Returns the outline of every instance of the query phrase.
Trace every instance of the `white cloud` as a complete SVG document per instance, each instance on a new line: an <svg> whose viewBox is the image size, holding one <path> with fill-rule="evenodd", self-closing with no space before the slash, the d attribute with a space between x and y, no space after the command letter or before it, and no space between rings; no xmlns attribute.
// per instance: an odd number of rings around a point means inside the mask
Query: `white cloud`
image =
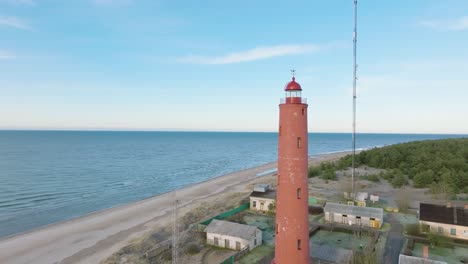
<svg viewBox="0 0 468 264"><path fill-rule="evenodd" d="M9 52L3 51L0 50L0 60L14 59L16 56L13 54Z"/></svg>
<svg viewBox="0 0 468 264"><path fill-rule="evenodd" d="M426 20L418 22L417 25L420 26L434 29L438 30L459 31L464 30L468 30L468 16L464 16L456 19L442 20Z"/></svg>
<svg viewBox="0 0 468 264"><path fill-rule="evenodd" d="M0 16L0 26L13 27L19 29L27 30L31 30L31 28L27 22L27 21L24 20L16 17L8 16Z"/></svg>
<svg viewBox="0 0 468 264"><path fill-rule="evenodd" d="M305 44L299 45L285 45L269 46L257 47L249 50L237 52L228 53L224 55L216 56L203 56L191 55L183 57L176 59L176 61L181 63L198 64L209 64L213 65L224 64L228 64L246 62L265 59L289 55L295 55L300 54L313 53L322 49L318 45Z"/></svg>

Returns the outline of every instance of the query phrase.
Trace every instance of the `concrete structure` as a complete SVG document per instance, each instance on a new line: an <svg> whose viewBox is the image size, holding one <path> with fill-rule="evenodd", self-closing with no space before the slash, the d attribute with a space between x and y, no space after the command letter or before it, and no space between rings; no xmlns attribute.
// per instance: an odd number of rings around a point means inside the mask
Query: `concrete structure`
<svg viewBox="0 0 468 264"><path fill-rule="evenodd" d="M327 202L324 208L325 216L325 221L331 223L336 223L349 225L368 226L366 227L381 228L383 221L383 208L378 208L364 207L349 205L334 203Z"/></svg>
<svg viewBox="0 0 468 264"><path fill-rule="evenodd" d="M460 207L450 205L452 204L442 205L420 203L419 218L423 230L428 229L433 232L452 238L468 240L468 206Z"/></svg>
<svg viewBox="0 0 468 264"><path fill-rule="evenodd" d="M313 264L347 264L352 263L353 259L353 252L350 250L342 248L329 246L325 245L319 245L312 243L310 245L311 258Z"/></svg>
<svg viewBox="0 0 468 264"><path fill-rule="evenodd" d="M370 201L372 201L374 203L379 201L379 195L377 195L373 194L375 195L370 195Z"/></svg>
<svg viewBox="0 0 468 264"><path fill-rule="evenodd" d="M235 250L241 250L249 246L249 251L258 246L262 244L262 232L257 227L230 222L218 220L214 219L204 230L207 236L207 244L216 246L218 247L227 248Z"/></svg>
<svg viewBox="0 0 468 264"><path fill-rule="evenodd" d="M269 190L265 192L260 192L256 191L252 192L250 196L250 209L259 211L266 212L275 207L276 195L276 191L274 190Z"/></svg>
<svg viewBox="0 0 468 264"><path fill-rule="evenodd" d="M408 256L400 254L399 257L399 263L397 264L447 264L447 262L437 261L424 258L421 258L412 256Z"/></svg>
<svg viewBox="0 0 468 264"><path fill-rule="evenodd" d="M309 227L308 222L308 144L307 111L308 106L305 99L301 97L302 88L295 80L294 75L291 81L285 87L286 96L279 106L278 160L277 192L275 250L275 258L273 263L280 264L304 264L309 263L309 236L308 231Z"/></svg>
<svg viewBox="0 0 468 264"><path fill-rule="evenodd" d="M254 187L254 192L266 192L270 189L270 185L266 184L256 184Z"/></svg>

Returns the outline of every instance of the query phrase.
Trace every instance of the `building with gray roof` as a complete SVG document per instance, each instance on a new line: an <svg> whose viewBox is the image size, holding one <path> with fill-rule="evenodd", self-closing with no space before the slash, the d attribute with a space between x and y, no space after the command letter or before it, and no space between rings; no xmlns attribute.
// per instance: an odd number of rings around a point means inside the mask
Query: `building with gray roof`
<svg viewBox="0 0 468 264"><path fill-rule="evenodd" d="M249 251L262 244L262 232L257 227L248 225L219 220L214 219L205 229L204 232L206 232L207 238L207 244L235 250L240 250L249 247Z"/></svg>
<svg viewBox="0 0 468 264"><path fill-rule="evenodd" d="M368 226L366 227L381 228L383 221L383 209L381 208L364 207L351 205L342 204L327 202L324 208L325 216L325 221L332 223L336 223L349 225Z"/></svg>

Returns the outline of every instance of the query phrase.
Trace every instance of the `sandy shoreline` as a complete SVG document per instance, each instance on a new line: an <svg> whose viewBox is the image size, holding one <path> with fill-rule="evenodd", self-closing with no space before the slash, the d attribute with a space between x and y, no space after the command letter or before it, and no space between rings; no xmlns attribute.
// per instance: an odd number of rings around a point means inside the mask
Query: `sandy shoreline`
<svg viewBox="0 0 468 264"><path fill-rule="evenodd" d="M154 229L168 224L171 220L172 205L175 197L173 191L135 202L99 211L39 228L0 240L0 263L99 263L126 245L132 240L140 237ZM270 177L273 173L258 176L256 175L275 168L278 163L274 162L232 173L182 188L176 191L177 198L180 202L180 207L189 207L205 199L224 193L232 193L244 190L246 185L258 179ZM336 153L314 156L312 162L336 159L349 153L349 152Z"/></svg>

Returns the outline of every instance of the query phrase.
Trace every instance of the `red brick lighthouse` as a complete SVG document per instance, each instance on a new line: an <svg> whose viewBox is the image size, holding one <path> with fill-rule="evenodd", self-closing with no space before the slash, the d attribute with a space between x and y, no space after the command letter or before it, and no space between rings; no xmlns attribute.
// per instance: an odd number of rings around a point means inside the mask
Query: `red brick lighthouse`
<svg viewBox="0 0 468 264"><path fill-rule="evenodd" d="M308 179L307 175L308 167L308 148L307 106L306 99L301 97L301 86L295 81L294 70L292 80L285 87L285 100L280 103L278 149L278 168L277 191L276 220L275 251L275 256L274 263L279 264L301 264L310 263L309 256L309 235L308 212Z"/></svg>

